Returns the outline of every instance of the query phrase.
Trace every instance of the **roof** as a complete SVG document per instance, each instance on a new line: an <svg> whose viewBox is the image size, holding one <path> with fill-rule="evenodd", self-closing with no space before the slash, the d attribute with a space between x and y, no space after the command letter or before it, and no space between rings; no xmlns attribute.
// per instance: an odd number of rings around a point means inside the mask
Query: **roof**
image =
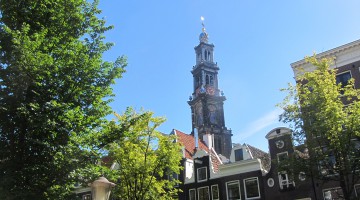
<svg viewBox="0 0 360 200"><path fill-rule="evenodd" d="M184 145L184 154L185 158L193 160L192 156L196 153L195 148L195 139L193 135L187 134L182 132L178 130L173 129L173 133L177 136L177 142L179 142L183 147ZM205 144L203 140L199 139L198 140L198 144L199 144L198 148L205 151L210 154L210 158L213 168L215 172L219 170L219 165L222 164L222 163L216 152L213 148L209 149L207 145Z"/></svg>
<svg viewBox="0 0 360 200"><path fill-rule="evenodd" d="M195 153L195 139L193 135L187 134L180 131L173 129L174 133L177 137L177 142L181 143L182 146L184 146L185 156L185 158L192 159L192 157ZM204 151L209 152L209 148L206 145L202 140L198 139L199 149L206 150Z"/></svg>
<svg viewBox="0 0 360 200"><path fill-rule="evenodd" d="M318 58L322 58L324 57L331 56L335 55L335 54L360 45L360 40L356 40L356 41L351 42L340 46L326 51L318 54L317 55ZM293 63L291 63L292 68L295 68L306 63L306 60L304 59L297 61Z"/></svg>
<svg viewBox="0 0 360 200"><path fill-rule="evenodd" d="M253 158L257 158L261 160L261 163L263 167L266 171L269 171L271 166L271 159L269 154L259 149L248 144L243 143L248 148L250 152L249 152Z"/></svg>

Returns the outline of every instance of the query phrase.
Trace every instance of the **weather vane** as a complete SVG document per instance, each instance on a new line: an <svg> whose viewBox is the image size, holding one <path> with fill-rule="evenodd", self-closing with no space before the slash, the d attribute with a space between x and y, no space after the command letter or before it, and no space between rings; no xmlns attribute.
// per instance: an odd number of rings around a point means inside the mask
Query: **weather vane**
<svg viewBox="0 0 360 200"><path fill-rule="evenodd" d="M204 18L205 17L201 16L202 26L202 31L205 32Z"/></svg>
<svg viewBox="0 0 360 200"><path fill-rule="evenodd" d="M202 32L199 37L200 42L208 43L208 33L207 35L204 23L204 18L205 17L201 16L202 26Z"/></svg>

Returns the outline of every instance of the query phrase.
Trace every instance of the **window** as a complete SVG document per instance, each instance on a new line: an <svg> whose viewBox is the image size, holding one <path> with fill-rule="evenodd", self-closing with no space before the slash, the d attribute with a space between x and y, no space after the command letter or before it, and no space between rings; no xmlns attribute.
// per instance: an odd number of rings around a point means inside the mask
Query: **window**
<svg viewBox="0 0 360 200"><path fill-rule="evenodd" d="M239 181L230 181L232 182L228 182L226 183L227 195L227 199L230 200L239 200L241 199L240 194L240 186Z"/></svg>
<svg viewBox="0 0 360 200"><path fill-rule="evenodd" d="M210 75L206 75L206 85L208 85L210 81L209 76Z"/></svg>
<svg viewBox="0 0 360 200"><path fill-rule="evenodd" d="M279 164L280 162L286 160L288 157L288 152L281 152L283 153L278 153L277 156Z"/></svg>
<svg viewBox="0 0 360 200"><path fill-rule="evenodd" d="M288 174L284 171L283 172L279 172L278 174L280 189L286 189L290 187L290 186L294 186L295 183L290 179Z"/></svg>
<svg viewBox="0 0 360 200"><path fill-rule="evenodd" d="M209 187L200 187L202 188L198 188L198 200L209 200L210 198L209 191Z"/></svg>
<svg viewBox="0 0 360 200"><path fill-rule="evenodd" d="M214 84L214 80L213 76L210 75L210 85L213 86Z"/></svg>
<svg viewBox="0 0 360 200"><path fill-rule="evenodd" d="M207 167L200 167L202 168L198 168L197 171L197 178L198 182L205 181L207 180Z"/></svg>
<svg viewBox="0 0 360 200"><path fill-rule="evenodd" d="M257 177L253 177L255 178L244 179L245 197L246 199L250 199L259 198L260 196L260 191L259 186L258 179Z"/></svg>
<svg viewBox="0 0 360 200"><path fill-rule="evenodd" d="M331 188L323 190L323 192L324 200L341 200L345 198L343 198L344 196L342 191L343 190L339 187L335 188Z"/></svg>
<svg viewBox="0 0 360 200"><path fill-rule="evenodd" d="M360 183L359 185L355 185L354 187L356 196L359 197L360 197Z"/></svg>
<svg viewBox="0 0 360 200"><path fill-rule="evenodd" d="M196 200L196 190L194 189L190 189L189 192L189 200Z"/></svg>
<svg viewBox="0 0 360 200"><path fill-rule="evenodd" d="M349 80L351 79L351 75L350 71L349 71L336 75L336 82L337 84L341 83L342 88L343 87L347 85Z"/></svg>
<svg viewBox="0 0 360 200"><path fill-rule="evenodd" d="M172 172L172 173L168 175L168 180L170 181L174 180L178 180L178 174L177 174L174 172ZM177 182L175 186L178 186L179 185Z"/></svg>
<svg viewBox="0 0 360 200"><path fill-rule="evenodd" d="M91 200L91 194L87 194L82 196L82 200Z"/></svg>
<svg viewBox="0 0 360 200"><path fill-rule="evenodd" d="M318 150L317 153L319 158L324 159L320 161L319 162L319 170L320 174L324 176L331 175L336 173L336 161L335 156L333 151L329 149L325 146L326 147L321 147L321 150Z"/></svg>
<svg viewBox="0 0 360 200"><path fill-rule="evenodd" d="M239 161L243 160L243 150L242 149L238 149L234 151L235 155L235 161Z"/></svg>
<svg viewBox="0 0 360 200"><path fill-rule="evenodd" d="M211 188L212 196L212 200L219 200L219 194L218 185L212 185Z"/></svg>

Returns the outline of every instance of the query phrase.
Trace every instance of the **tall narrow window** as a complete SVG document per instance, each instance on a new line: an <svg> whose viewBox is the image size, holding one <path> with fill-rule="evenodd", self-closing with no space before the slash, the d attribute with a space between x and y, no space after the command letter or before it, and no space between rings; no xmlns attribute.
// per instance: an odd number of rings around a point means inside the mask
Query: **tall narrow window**
<svg viewBox="0 0 360 200"><path fill-rule="evenodd" d="M219 200L219 192L218 185L213 185L211 186L212 200Z"/></svg>
<svg viewBox="0 0 360 200"><path fill-rule="evenodd" d="M241 149L237 149L234 151L235 155L235 161L239 161L243 160L243 150Z"/></svg>
<svg viewBox="0 0 360 200"><path fill-rule="evenodd" d="M206 51L205 49L205 59L207 62L208 58L207 49Z"/></svg>
<svg viewBox="0 0 360 200"><path fill-rule="evenodd" d="M207 86L210 82L210 80L209 75L206 75L206 84Z"/></svg>
<svg viewBox="0 0 360 200"><path fill-rule="evenodd" d="M196 200L196 190L194 189L190 189L189 192L189 200Z"/></svg>
<svg viewBox="0 0 360 200"><path fill-rule="evenodd" d="M246 179L244 181L245 195L246 199L260 198L260 192L258 178L256 177L252 178Z"/></svg>
<svg viewBox="0 0 360 200"><path fill-rule="evenodd" d="M239 181L230 181L232 182L228 182L226 183L227 193L227 199L230 200L239 200L241 199L240 192L240 186Z"/></svg>
<svg viewBox="0 0 360 200"><path fill-rule="evenodd" d="M214 78L211 74L210 76L210 81L209 81L211 86L215 85L214 84Z"/></svg>
<svg viewBox="0 0 360 200"><path fill-rule="evenodd" d="M207 167L200 167L202 168L198 168L197 171L197 178L198 182L206 181L207 179Z"/></svg>
<svg viewBox="0 0 360 200"><path fill-rule="evenodd" d="M208 200L210 199L209 188L210 187L200 187L202 188L198 188L198 200Z"/></svg>

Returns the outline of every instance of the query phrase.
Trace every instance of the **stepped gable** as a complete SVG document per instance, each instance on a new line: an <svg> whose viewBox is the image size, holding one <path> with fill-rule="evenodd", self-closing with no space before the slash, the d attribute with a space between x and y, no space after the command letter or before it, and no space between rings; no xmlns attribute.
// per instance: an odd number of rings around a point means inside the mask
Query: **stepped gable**
<svg viewBox="0 0 360 200"><path fill-rule="evenodd" d="M266 171L269 171L271 167L271 159L269 153L267 153L259 149L248 144L244 143L244 145L248 148L250 152L249 152L253 158L257 158L261 160L262 165Z"/></svg>

